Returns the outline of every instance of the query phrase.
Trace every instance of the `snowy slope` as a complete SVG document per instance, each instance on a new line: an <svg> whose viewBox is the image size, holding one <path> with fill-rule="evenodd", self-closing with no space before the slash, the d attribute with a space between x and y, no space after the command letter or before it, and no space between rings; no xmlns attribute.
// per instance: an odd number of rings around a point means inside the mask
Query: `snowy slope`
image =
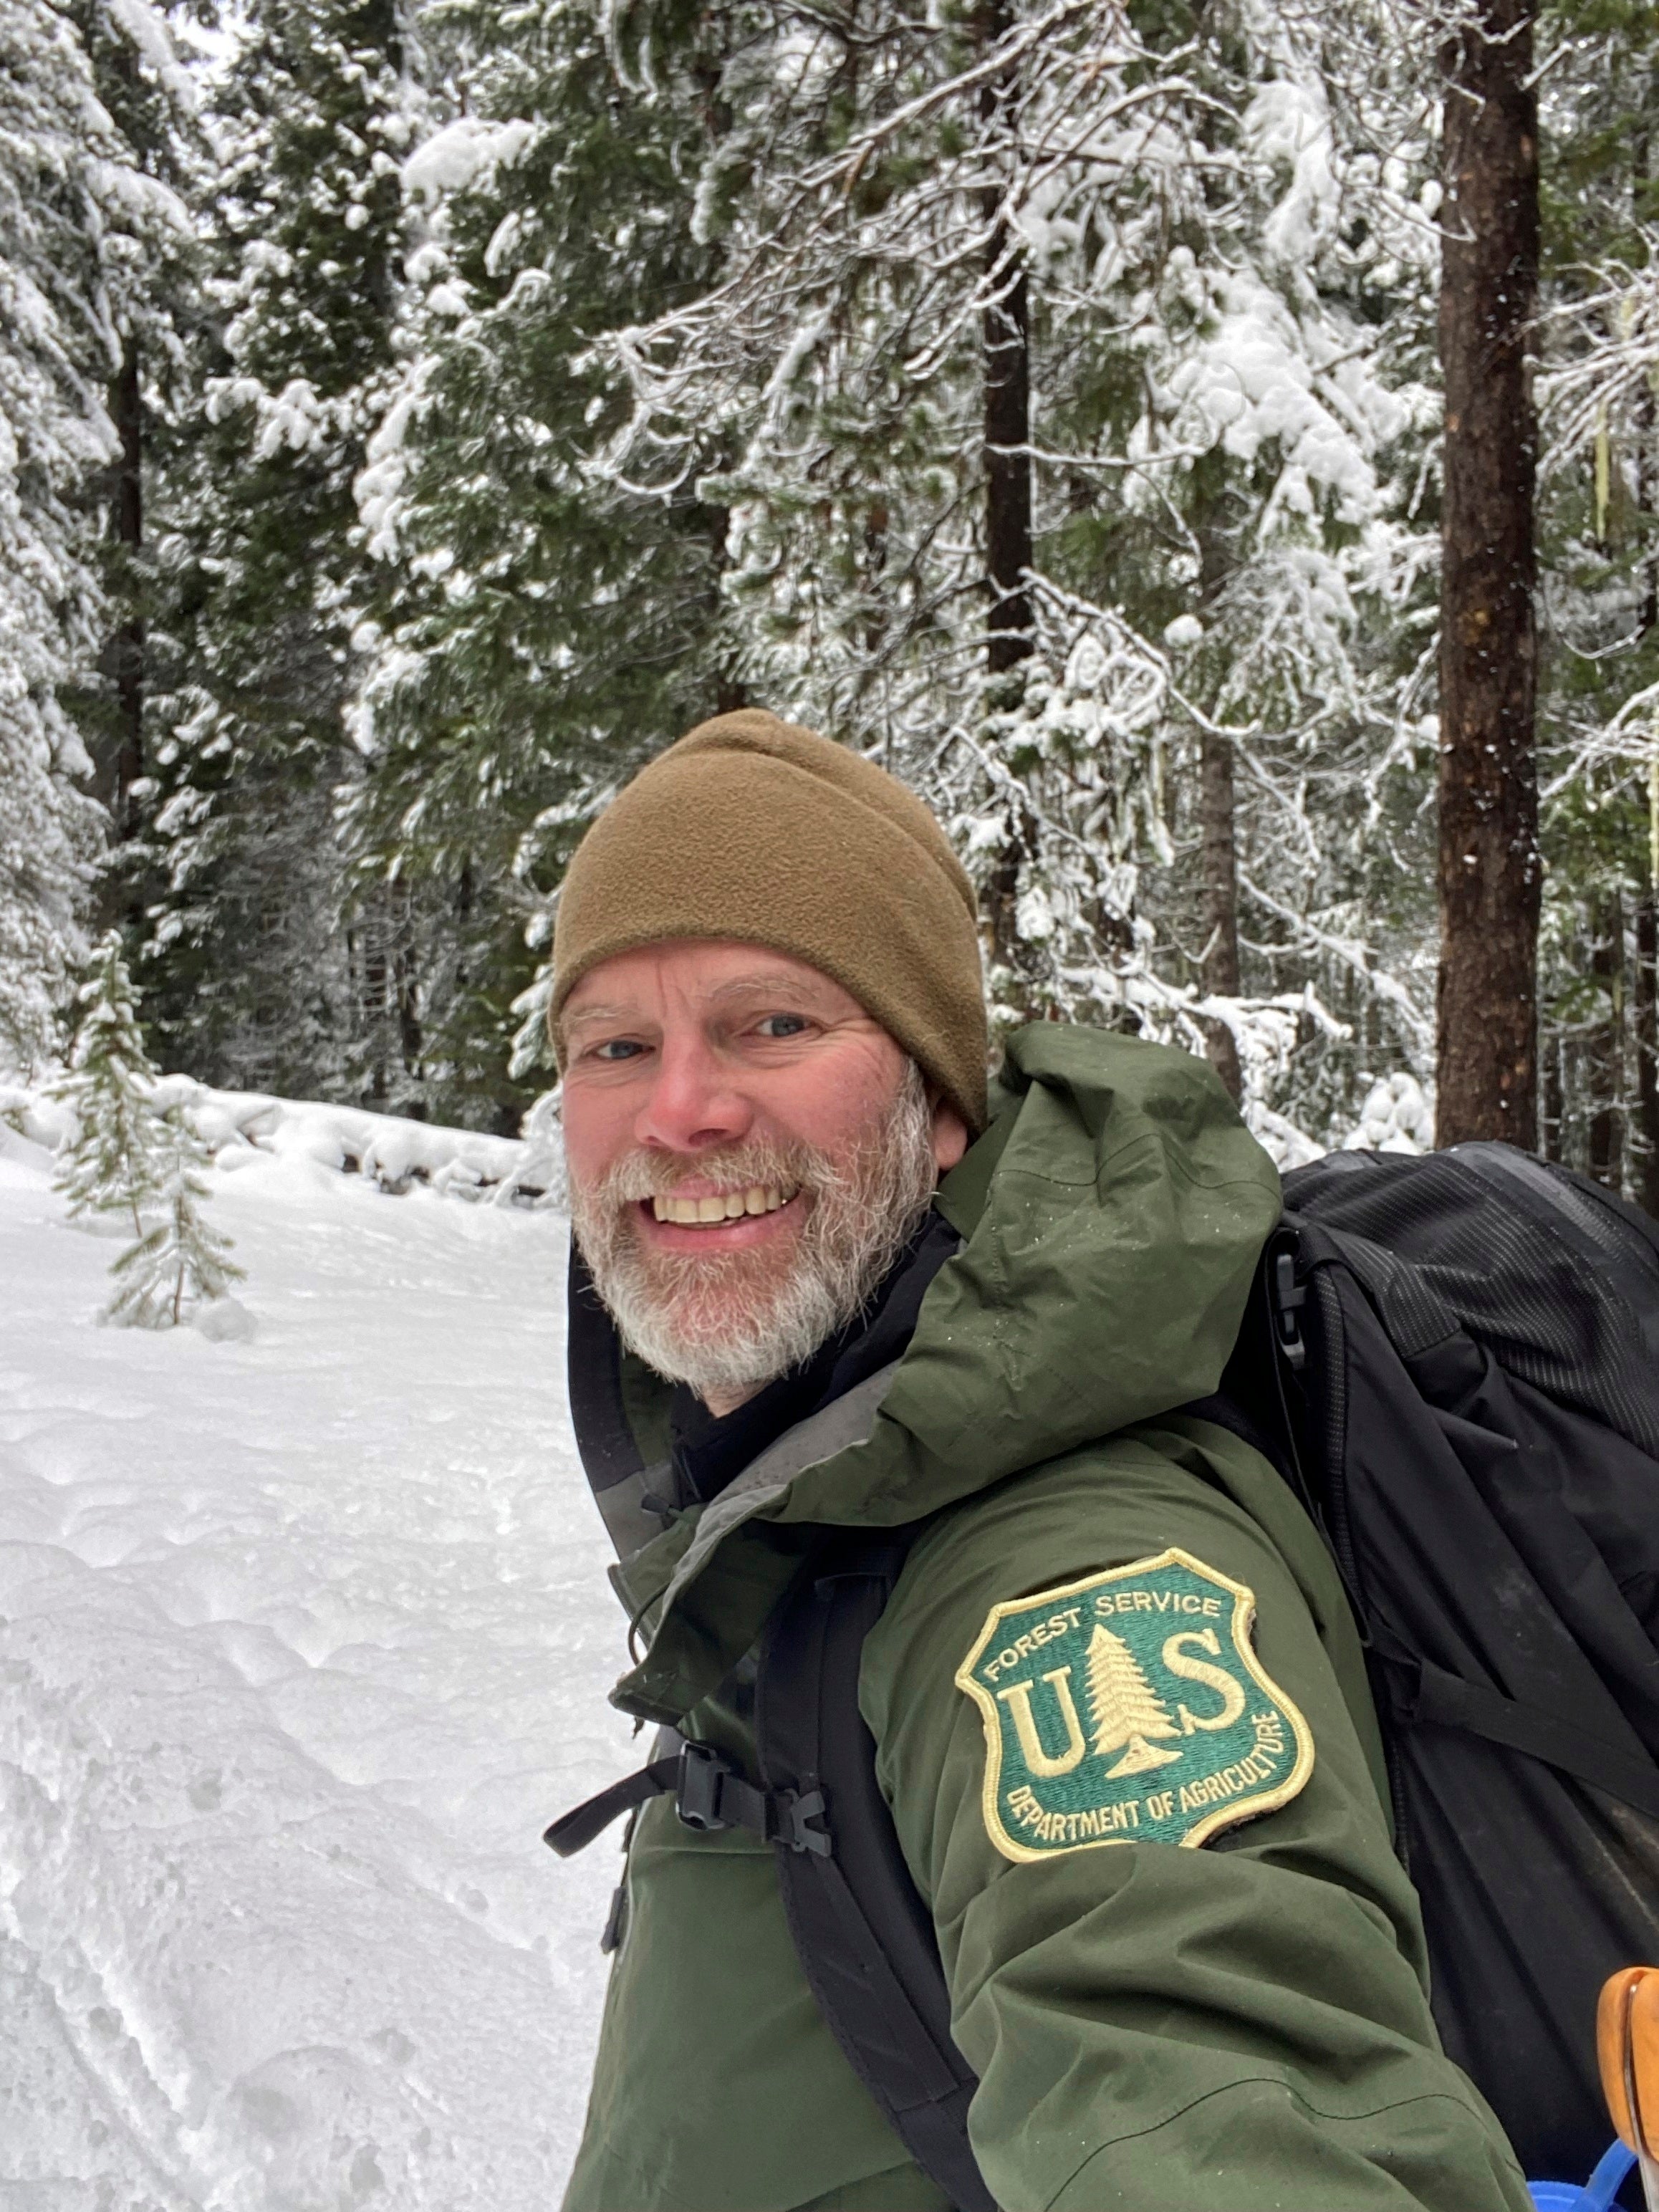
<svg viewBox="0 0 1659 2212"><path fill-rule="evenodd" d="M253 1333L243 1342L99 1328L112 1237L65 1224L46 1152L0 1125L0 2212L541 2211L556 2205L580 2124L605 1968L595 1945L617 1863L608 1842L562 1867L538 1843L546 1819L635 1761L629 1728L604 1701L624 1653L600 1534L573 1456L562 1394L563 1226L552 1212L465 1202L416 1184L401 1197L329 1164L330 1143L229 1146L214 1178L213 1216L234 1237Z"/></svg>

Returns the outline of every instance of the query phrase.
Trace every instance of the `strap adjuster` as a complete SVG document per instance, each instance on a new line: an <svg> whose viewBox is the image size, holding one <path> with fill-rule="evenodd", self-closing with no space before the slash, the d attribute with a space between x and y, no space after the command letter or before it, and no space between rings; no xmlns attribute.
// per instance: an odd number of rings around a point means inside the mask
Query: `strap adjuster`
<svg viewBox="0 0 1659 2212"><path fill-rule="evenodd" d="M1279 1348L1292 1371L1299 1371L1305 1364L1308 1351L1298 1316L1310 1299L1307 1285L1297 1282L1295 1258L1291 1251L1280 1250L1274 1255L1273 1297L1273 1318Z"/></svg>
<svg viewBox="0 0 1659 2212"><path fill-rule="evenodd" d="M766 1792L755 1788L715 1752L705 1746L687 1742L680 1753L675 1790L676 1811L682 1824L703 1833L738 1826L769 1843L782 1844L793 1851L829 1857L833 1852L832 1838L822 1824L827 1804L822 1790Z"/></svg>
<svg viewBox="0 0 1659 2212"><path fill-rule="evenodd" d="M683 1824L700 1832L718 1830L732 1825L722 1814L721 1802L731 1771L719 1755L703 1746L686 1741L680 1753L675 1796L678 1817Z"/></svg>
<svg viewBox="0 0 1659 2212"><path fill-rule="evenodd" d="M810 1826L808 1823L821 1820L826 1810L824 1794L821 1790L805 1794L791 1791L783 1794L783 1803L789 1824L787 1832L780 1838L793 1852L809 1852L823 1857L833 1855L832 1836L822 1826Z"/></svg>

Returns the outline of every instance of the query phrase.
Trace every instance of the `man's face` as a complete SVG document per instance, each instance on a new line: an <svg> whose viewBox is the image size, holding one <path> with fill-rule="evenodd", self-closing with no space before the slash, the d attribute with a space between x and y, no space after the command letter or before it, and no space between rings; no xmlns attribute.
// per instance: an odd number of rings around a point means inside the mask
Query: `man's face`
<svg viewBox="0 0 1659 2212"><path fill-rule="evenodd" d="M850 1320L888 1267L925 1207L938 1174L962 1158L968 1132L952 1108L931 1103L899 1046L845 990L815 969L778 952L723 941L677 941L612 957L588 973L572 992L560 1018L566 1063L563 1119L576 1235L600 1292L629 1341L661 1373L687 1382L719 1413L741 1401Z"/></svg>

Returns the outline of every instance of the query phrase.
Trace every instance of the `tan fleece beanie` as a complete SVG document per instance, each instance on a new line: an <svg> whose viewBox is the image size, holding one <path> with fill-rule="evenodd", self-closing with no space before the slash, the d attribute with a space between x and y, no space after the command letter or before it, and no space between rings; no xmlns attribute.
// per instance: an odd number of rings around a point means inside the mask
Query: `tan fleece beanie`
<svg viewBox="0 0 1659 2212"><path fill-rule="evenodd" d="M574 854L561 890L555 938L552 1025L577 980L608 957L670 939L749 941L795 957L835 979L877 1018L978 1132L986 1121L988 1034L973 888L939 824L923 802L890 775L841 745L761 710L743 710L703 723L647 766L596 821Z"/></svg>

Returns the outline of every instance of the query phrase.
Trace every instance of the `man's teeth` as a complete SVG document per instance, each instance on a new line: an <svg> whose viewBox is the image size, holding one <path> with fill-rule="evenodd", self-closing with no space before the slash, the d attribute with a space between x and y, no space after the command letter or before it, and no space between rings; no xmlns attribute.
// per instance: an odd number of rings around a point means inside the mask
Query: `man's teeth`
<svg viewBox="0 0 1659 2212"><path fill-rule="evenodd" d="M748 1215L762 1215L776 1210L795 1195L795 1191L756 1186L744 1190L698 1198L658 1195L652 1200L655 1219L684 1224L713 1224Z"/></svg>

